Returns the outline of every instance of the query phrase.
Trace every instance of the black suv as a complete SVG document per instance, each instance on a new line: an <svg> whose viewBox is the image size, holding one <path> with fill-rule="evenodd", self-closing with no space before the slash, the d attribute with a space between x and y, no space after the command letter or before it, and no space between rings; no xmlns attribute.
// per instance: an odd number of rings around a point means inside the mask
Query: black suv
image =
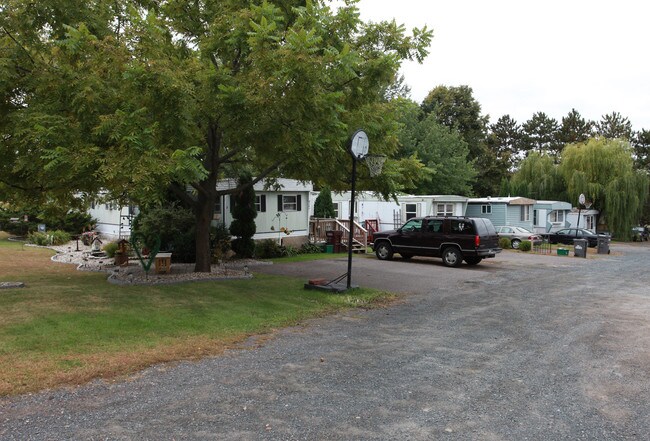
<svg viewBox="0 0 650 441"><path fill-rule="evenodd" d="M450 267L458 267L464 259L469 265L476 265L484 258L492 258L501 251L498 243L499 237L490 219L461 217L437 217L429 216L409 219L400 229L374 233L373 249L380 260L391 260L394 253L398 253L406 260L416 255L425 256L441 257L444 264Z"/></svg>

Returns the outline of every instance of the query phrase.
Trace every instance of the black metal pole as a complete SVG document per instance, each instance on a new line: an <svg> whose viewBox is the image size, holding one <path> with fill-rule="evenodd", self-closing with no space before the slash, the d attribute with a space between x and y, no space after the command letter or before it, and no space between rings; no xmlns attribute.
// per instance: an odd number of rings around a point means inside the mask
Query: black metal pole
<svg viewBox="0 0 650 441"><path fill-rule="evenodd" d="M347 281L347 289L351 288L352 255L353 232L354 218L355 187L356 181L356 164L357 160L353 154L352 159L353 162L352 167L352 174L351 193L349 225L348 252L348 258Z"/></svg>

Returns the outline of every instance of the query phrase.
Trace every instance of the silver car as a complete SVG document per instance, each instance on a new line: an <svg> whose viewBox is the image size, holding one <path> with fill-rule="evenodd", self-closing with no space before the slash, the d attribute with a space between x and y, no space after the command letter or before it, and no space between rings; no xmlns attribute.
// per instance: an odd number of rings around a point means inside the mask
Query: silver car
<svg viewBox="0 0 650 441"><path fill-rule="evenodd" d="M511 239L511 245L513 249L518 249L522 241L525 240L529 241L533 244L540 241L542 237L523 227L515 226L502 226L496 228L499 237L505 237Z"/></svg>

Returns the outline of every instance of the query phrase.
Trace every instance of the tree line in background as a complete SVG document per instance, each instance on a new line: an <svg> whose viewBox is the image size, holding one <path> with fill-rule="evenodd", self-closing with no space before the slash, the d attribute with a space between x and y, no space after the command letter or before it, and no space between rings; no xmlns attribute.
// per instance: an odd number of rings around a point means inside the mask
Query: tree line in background
<svg viewBox="0 0 650 441"><path fill-rule="evenodd" d="M491 124L487 115L481 114L481 108L468 86L451 87L439 86L433 89L420 105L403 97L402 105L399 155L418 158L426 167L426 176L408 191L419 194L456 194L480 196L520 196L543 200L565 200L577 205L578 195L583 193L607 219L607 227L625 237L632 225L650 222L650 208L647 203L650 168L650 131L643 129L635 132L629 119L616 112L604 115L599 122L585 120L575 108L559 121L540 111L521 124L506 114Z"/></svg>

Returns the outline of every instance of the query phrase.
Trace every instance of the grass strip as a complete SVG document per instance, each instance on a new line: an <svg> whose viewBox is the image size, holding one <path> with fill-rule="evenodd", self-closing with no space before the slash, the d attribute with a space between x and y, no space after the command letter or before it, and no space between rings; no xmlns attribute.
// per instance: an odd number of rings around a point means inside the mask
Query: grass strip
<svg viewBox="0 0 650 441"><path fill-rule="evenodd" d="M393 295L369 289L360 289L343 295L303 289L304 280L286 277L256 274L253 279L186 283L177 285L137 286L117 286L107 283L105 274L75 271L74 266L51 262L52 250L24 247L19 243L7 242L6 235L0 238L0 281L23 281L26 288L0 290L0 396L17 394L70 384L79 384L95 378L113 378L134 372L155 363L198 358L217 354L242 342L252 335L270 335L276 329L297 324L306 319L353 307L372 307L393 299Z"/></svg>

